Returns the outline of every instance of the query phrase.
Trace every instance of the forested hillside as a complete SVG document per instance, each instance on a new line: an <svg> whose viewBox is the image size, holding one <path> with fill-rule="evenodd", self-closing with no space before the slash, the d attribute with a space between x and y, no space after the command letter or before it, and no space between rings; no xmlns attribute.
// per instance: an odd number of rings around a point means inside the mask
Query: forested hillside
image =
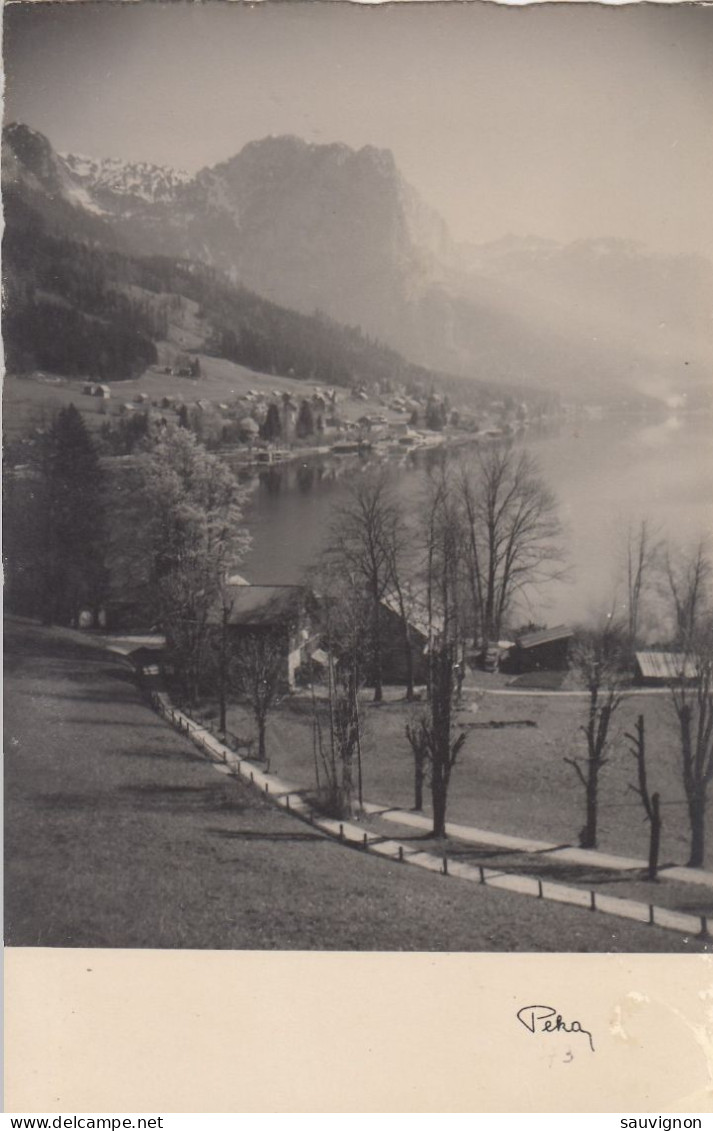
<svg viewBox="0 0 713 1131"><path fill-rule="evenodd" d="M438 375L407 361L353 327L345 327L318 313L308 316L280 307L229 281L222 273L206 265L172 258L130 256L113 250L102 243L50 234L40 215L16 198L7 202L3 258L5 290L4 335L8 371L21 373L40 368L70 376L87 375L108 380L129 379L157 360L156 343L166 338L169 316L178 296L197 303L205 337L199 351L233 360L256 370L346 386L374 382L432 383Z"/></svg>

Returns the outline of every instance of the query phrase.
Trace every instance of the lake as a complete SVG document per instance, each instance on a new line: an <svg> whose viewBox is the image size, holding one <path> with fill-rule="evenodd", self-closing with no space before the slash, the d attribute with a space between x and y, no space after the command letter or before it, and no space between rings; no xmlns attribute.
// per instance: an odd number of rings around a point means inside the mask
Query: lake
<svg viewBox="0 0 713 1131"><path fill-rule="evenodd" d="M550 624L580 620L613 600L622 535L628 523L646 516L673 545L685 545L713 529L713 453L711 417L689 415L660 420L621 417L596 420L562 420L538 430L530 429L521 443L535 456L544 478L558 499L572 574L572 581L554 583L529 596L530 607L518 610L520 620L532 619ZM246 512L254 543L240 571L252 582L272 584L304 581L310 565L326 540L331 510L345 500L349 484L375 461L355 457L332 457L292 463L261 472ZM420 452L390 462L396 488L409 508L417 508L423 489L424 463L433 453ZM460 449L460 458L468 459L468 448Z"/></svg>

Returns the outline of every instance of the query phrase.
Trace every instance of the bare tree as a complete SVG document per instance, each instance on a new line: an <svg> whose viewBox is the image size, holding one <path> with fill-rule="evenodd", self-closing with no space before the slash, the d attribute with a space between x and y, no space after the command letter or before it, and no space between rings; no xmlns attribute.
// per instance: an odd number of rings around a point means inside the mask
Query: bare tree
<svg viewBox="0 0 713 1131"><path fill-rule="evenodd" d="M688 647L680 662L680 670L670 681L671 699L679 730L682 778L687 804L691 837L688 867L702 867L704 862L705 842L705 821L708 798L708 787L713 776L713 616L709 613L706 619L689 638Z"/></svg>
<svg viewBox="0 0 713 1131"><path fill-rule="evenodd" d="M325 554L329 562L362 584L370 599L369 619L371 642L372 675L375 701L380 702L383 697L382 601L389 590L394 588L403 595L398 577L399 561L405 539L405 528L400 511L393 496L387 471L381 469L361 477L351 489L348 500L339 510L332 525L329 547Z"/></svg>
<svg viewBox="0 0 713 1131"><path fill-rule="evenodd" d="M627 597L627 636L629 659L633 656L638 641L645 598L651 585L661 549L661 544L649 520L644 518L635 526L630 523L626 531L624 546L624 566L626 575Z"/></svg>
<svg viewBox="0 0 713 1131"><path fill-rule="evenodd" d="M478 449L474 468L462 467L459 478L459 494L465 517L467 566L471 598L475 613L476 629L485 644L500 637L503 624L516 596L526 589L564 576L563 530L557 513L556 499L543 481L535 460L527 451L517 452L510 444L500 444Z"/></svg>
<svg viewBox="0 0 713 1131"><path fill-rule="evenodd" d="M627 732L625 737L631 742L630 751L636 762L637 768L637 786L630 784L629 788L638 795L643 805L646 817L650 825L649 857L647 879L653 883L657 878L661 831L663 822L660 811L660 796L658 792L651 793L648 784L648 770L646 758L645 720L643 714L639 714L634 734Z"/></svg>
<svg viewBox="0 0 713 1131"><path fill-rule="evenodd" d="M451 775L466 736L464 732L454 735L454 701L457 682L456 667L462 656L462 644L464 596L463 577L463 528L457 495L452 479L442 470L431 480L427 502L425 526L426 574L429 627L429 714L422 722L422 733L429 759L433 817L433 836L440 837L446 836L446 812Z"/></svg>
<svg viewBox="0 0 713 1131"><path fill-rule="evenodd" d="M392 596L398 610L406 677L406 698L409 703L414 699L414 662L412 630L411 624L413 615L420 608L414 587L407 579L408 561L412 556L414 548L411 537L405 525L399 522L392 526L391 536L387 541L389 564L389 573L390 589L386 591Z"/></svg>
<svg viewBox="0 0 713 1131"><path fill-rule="evenodd" d="M316 699L313 694L315 750L315 765L319 784L320 766L325 778L327 807L335 816L349 816L353 812L355 784L359 806L363 804L362 742L363 722L359 705L359 693L364 684L370 653L367 611L370 599L363 588L333 566L322 569L320 577L322 612L322 638L327 651L327 732L325 736Z"/></svg>
<svg viewBox="0 0 713 1131"><path fill-rule="evenodd" d="M413 719L405 725L405 733L413 754L414 764L414 810L420 812L423 808L423 802L424 784L426 780L429 766L429 751L430 747L429 734L429 718L427 713L421 713L419 717Z"/></svg>
<svg viewBox="0 0 713 1131"><path fill-rule="evenodd" d="M230 652L228 627L232 603L228 588L225 584L221 589L220 602L220 623L213 639L214 644L215 664L217 682L219 715L219 731L225 736L227 725L227 706L230 681Z"/></svg>
<svg viewBox="0 0 713 1131"><path fill-rule="evenodd" d="M675 638L677 646L688 650L697 633L699 622L709 606L713 566L708 538L701 538L689 549L675 552L668 548L664 560L664 572L675 621Z"/></svg>
<svg viewBox="0 0 713 1131"><path fill-rule="evenodd" d="M607 753L611 724L615 713L622 700L621 685L623 654L622 632L617 624L609 623L600 628L581 631L573 647L572 666L578 673L588 692L586 723L579 728L586 738L586 756L584 760L576 757L566 757L565 761L573 767L585 791L585 823L579 835L581 848L596 848L598 831L598 806L600 773L608 762Z"/></svg>
<svg viewBox="0 0 713 1131"><path fill-rule="evenodd" d="M266 749L266 729L268 716L278 702L284 681L285 655L284 643L281 633L266 628L247 634L236 644L230 665L235 686L240 696L246 700L250 707L256 724L258 739L258 757L265 762L269 772L269 762Z"/></svg>

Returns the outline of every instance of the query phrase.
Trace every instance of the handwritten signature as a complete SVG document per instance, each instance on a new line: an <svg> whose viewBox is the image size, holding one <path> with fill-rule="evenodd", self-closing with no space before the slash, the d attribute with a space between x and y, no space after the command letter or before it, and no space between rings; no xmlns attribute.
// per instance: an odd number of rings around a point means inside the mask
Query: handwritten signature
<svg viewBox="0 0 713 1131"><path fill-rule="evenodd" d="M517 1019L532 1033L551 1033L555 1032L580 1033L588 1037L591 1050L594 1053L594 1045L591 1032L583 1028L579 1020L574 1020L568 1025L554 1007L543 1005L529 1005L517 1010Z"/></svg>

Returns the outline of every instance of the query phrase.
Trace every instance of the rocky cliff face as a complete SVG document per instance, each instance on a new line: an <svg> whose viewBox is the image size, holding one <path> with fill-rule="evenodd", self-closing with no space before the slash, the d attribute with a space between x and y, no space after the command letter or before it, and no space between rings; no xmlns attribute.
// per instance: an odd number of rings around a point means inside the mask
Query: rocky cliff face
<svg viewBox="0 0 713 1131"><path fill-rule="evenodd" d="M398 173L391 153L368 147L355 151L343 145L314 146L288 136L249 144L233 159L200 174L195 181L205 194L204 215L212 225L230 220L235 235L213 252L234 275L262 294L306 312L321 309L340 320L391 336L410 294L419 294L442 274L441 259L450 242L444 224L421 203ZM206 245L212 242L206 231Z"/></svg>

